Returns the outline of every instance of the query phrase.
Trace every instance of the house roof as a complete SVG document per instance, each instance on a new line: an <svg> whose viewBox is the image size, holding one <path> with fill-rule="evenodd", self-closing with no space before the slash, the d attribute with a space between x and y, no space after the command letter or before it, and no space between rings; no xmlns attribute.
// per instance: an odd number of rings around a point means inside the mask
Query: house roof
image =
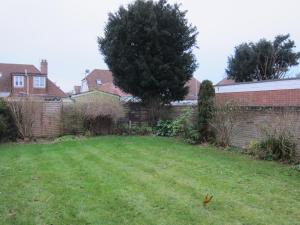
<svg viewBox="0 0 300 225"><path fill-rule="evenodd" d="M131 94L128 94L124 92L119 88L112 83L105 83L100 86L99 86L98 90L102 90L101 91L117 95L121 97L124 97L131 96Z"/></svg>
<svg viewBox="0 0 300 225"><path fill-rule="evenodd" d="M27 70L27 73L32 73L32 74L36 73L40 73L40 72L36 67L32 65L22 64L12 64L0 63L0 71L1 75L0 80L0 92L10 92L12 84L11 83L11 73L25 73L25 70Z"/></svg>
<svg viewBox="0 0 300 225"><path fill-rule="evenodd" d="M94 69L90 74L85 77L89 90L97 90L120 96L120 97L131 96L131 95L124 92L113 84L113 79L112 72L108 70ZM98 79L100 82L101 80L101 84L97 84Z"/></svg>
<svg viewBox="0 0 300 225"><path fill-rule="evenodd" d="M112 72L108 70L94 69L90 74L85 77L85 78L87 81L88 87L91 89L96 89L98 87L96 82L97 80L101 80L102 84L107 83L113 83L113 79Z"/></svg>
<svg viewBox="0 0 300 225"><path fill-rule="evenodd" d="M121 97L127 97L132 95L124 92L119 88L113 84L113 79L112 72L108 70L94 69L90 74L85 77L89 90L98 90L113 94L119 95ZM190 81L187 82L187 86L189 87L189 92L185 99L186 100L197 100L198 91L199 89L200 83L197 79L193 77ZM97 84L97 80L101 80L101 85Z"/></svg>
<svg viewBox="0 0 300 225"><path fill-rule="evenodd" d="M15 73L25 74L25 70L28 74L41 74L40 70L37 69L34 65L24 64L12 64L0 63L0 75L1 73L0 82L0 92L11 92L12 83L11 74L17 74ZM47 77L47 95L53 97L67 97L67 95L57 86L49 79Z"/></svg>
<svg viewBox="0 0 300 225"><path fill-rule="evenodd" d="M49 79L47 77L47 93L49 96L58 97L64 98L68 97L66 93L61 90L58 86Z"/></svg>
<svg viewBox="0 0 300 225"><path fill-rule="evenodd" d="M216 84L216 86L225 85L229 85L237 83L234 81L234 80L226 78L223 79Z"/></svg>
<svg viewBox="0 0 300 225"><path fill-rule="evenodd" d="M83 96L90 96L96 94L104 94L108 96L113 96L119 98L120 98L120 96L110 93L99 90L93 90L91 91L85 92L73 95L70 97L73 99L79 98Z"/></svg>

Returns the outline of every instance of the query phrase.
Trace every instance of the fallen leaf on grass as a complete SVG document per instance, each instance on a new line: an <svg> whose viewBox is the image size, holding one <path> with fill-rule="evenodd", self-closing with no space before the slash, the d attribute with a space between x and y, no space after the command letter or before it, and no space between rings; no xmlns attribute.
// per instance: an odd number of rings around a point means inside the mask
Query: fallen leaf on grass
<svg viewBox="0 0 300 225"><path fill-rule="evenodd" d="M10 217L14 217L16 214L16 210L12 209L10 209L8 215Z"/></svg>

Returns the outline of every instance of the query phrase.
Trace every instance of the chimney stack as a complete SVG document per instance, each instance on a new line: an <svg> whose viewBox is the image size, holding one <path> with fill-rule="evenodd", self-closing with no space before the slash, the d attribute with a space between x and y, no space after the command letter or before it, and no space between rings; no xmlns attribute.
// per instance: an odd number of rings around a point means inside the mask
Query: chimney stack
<svg viewBox="0 0 300 225"><path fill-rule="evenodd" d="M47 76L48 72L48 65L47 60L43 59L41 62L40 70L42 74L46 74Z"/></svg>

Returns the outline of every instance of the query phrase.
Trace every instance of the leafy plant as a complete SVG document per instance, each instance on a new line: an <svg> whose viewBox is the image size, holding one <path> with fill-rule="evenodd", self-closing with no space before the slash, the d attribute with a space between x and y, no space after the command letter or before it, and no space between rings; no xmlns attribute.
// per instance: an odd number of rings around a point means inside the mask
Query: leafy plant
<svg viewBox="0 0 300 225"><path fill-rule="evenodd" d="M272 160L273 158L271 152L269 152L267 148L263 148L261 147L261 143L256 141L251 141L249 145L246 150L246 153L255 157L256 158L266 160Z"/></svg>
<svg viewBox="0 0 300 225"><path fill-rule="evenodd" d="M300 172L300 164L296 164L294 167L295 170L299 172Z"/></svg>
<svg viewBox="0 0 300 225"><path fill-rule="evenodd" d="M250 154L260 159L269 160L274 160L288 162L290 163L295 161L296 145L293 128L294 118L289 115L291 114L284 114L284 112L281 116L275 117L270 125L261 128L262 136L262 140L258 142L252 142L247 151Z"/></svg>
<svg viewBox="0 0 300 225"><path fill-rule="evenodd" d="M149 125L142 125L140 126L132 126L129 130L131 135L135 135L144 136L153 134L153 130L152 127L147 126Z"/></svg>
<svg viewBox="0 0 300 225"><path fill-rule="evenodd" d="M172 137L177 135L179 129L179 125L177 121L167 120L163 120L159 121L156 127L156 134L157 136L161 136Z"/></svg>
<svg viewBox="0 0 300 225"><path fill-rule="evenodd" d="M259 143L260 152L264 153L263 156L264 159L270 159L291 162L295 159L295 153L296 145L295 143L290 137L283 134L280 134L277 136L271 134L264 140Z"/></svg>
<svg viewBox="0 0 300 225"><path fill-rule="evenodd" d="M135 125L130 127L128 124L122 123L118 123L114 130L114 134L119 135L136 135L143 136L152 135L153 133L153 129L147 125L145 124L139 125Z"/></svg>
<svg viewBox="0 0 300 225"><path fill-rule="evenodd" d="M0 99L0 139L1 143L3 141L15 140L17 138L18 134L18 132L16 126L14 122L13 117L6 102L2 99Z"/></svg>
<svg viewBox="0 0 300 225"><path fill-rule="evenodd" d="M188 143L194 144L198 142L199 140L199 133L192 121L192 109L188 109L182 113L176 120L171 120L159 121L158 125L156 127L156 135L160 136L175 137L175 136L184 138Z"/></svg>

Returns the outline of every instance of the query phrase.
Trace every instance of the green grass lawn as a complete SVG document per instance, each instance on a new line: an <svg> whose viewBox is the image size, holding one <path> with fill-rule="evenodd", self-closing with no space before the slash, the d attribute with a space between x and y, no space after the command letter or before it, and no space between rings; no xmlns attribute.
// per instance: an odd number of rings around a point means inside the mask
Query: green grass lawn
<svg viewBox="0 0 300 225"><path fill-rule="evenodd" d="M49 144L6 144L0 145L0 224L127 224L131 225L154 224L186 225L191 224L281 224L300 224L300 173L295 171L288 167L273 162L255 161L246 156L236 153L217 150L212 147L191 146L174 139L147 137L112 137L111 136L87 139L65 140ZM202 199L206 193L212 194L214 198L207 208L202 207Z"/></svg>

